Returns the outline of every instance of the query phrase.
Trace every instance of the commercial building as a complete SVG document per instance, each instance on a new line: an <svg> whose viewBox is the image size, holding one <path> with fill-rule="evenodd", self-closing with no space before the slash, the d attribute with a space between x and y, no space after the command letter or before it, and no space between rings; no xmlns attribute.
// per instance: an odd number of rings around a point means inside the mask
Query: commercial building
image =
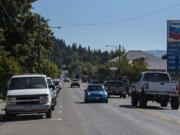
<svg viewBox="0 0 180 135"><path fill-rule="evenodd" d="M146 65L148 70L153 71L167 71L167 61L160 58L147 53L143 51L137 50L130 50L132 51L128 51L127 54L127 58L129 61L130 62L140 59L143 59ZM114 63L119 61L119 57L116 57L111 60L108 62Z"/></svg>

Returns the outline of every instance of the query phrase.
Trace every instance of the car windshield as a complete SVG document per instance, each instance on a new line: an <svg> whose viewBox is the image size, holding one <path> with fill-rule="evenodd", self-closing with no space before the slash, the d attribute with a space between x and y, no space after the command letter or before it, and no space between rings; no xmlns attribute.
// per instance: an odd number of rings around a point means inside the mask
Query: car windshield
<svg viewBox="0 0 180 135"><path fill-rule="evenodd" d="M104 91L103 87L100 85L91 85L89 86L88 86L87 90L90 91Z"/></svg>
<svg viewBox="0 0 180 135"><path fill-rule="evenodd" d="M51 79L49 78L48 77L47 82L49 86L52 85L53 85L53 83Z"/></svg>
<svg viewBox="0 0 180 135"><path fill-rule="evenodd" d="M36 89L43 88L47 88L46 82L44 78L45 77L23 77L19 78L13 78L11 81L9 89L11 90L24 89Z"/></svg>
<svg viewBox="0 0 180 135"><path fill-rule="evenodd" d="M144 81L155 82L169 82L170 80L168 75L163 73L146 73L144 76L144 80L143 78Z"/></svg>
<svg viewBox="0 0 180 135"><path fill-rule="evenodd" d="M54 81L52 82L56 85L59 85L60 81Z"/></svg>
<svg viewBox="0 0 180 135"><path fill-rule="evenodd" d="M110 87L111 86L118 87L123 86L123 82L113 81L111 82L109 82Z"/></svg>

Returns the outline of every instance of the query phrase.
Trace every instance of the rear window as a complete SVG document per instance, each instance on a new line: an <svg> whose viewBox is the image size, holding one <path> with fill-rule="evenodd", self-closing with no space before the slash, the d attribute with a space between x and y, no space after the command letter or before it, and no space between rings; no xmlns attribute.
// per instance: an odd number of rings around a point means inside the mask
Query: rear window
<svg viewBox="0 0 180 135"><path fill-rule="evenodd" d="M59 85L60 81L54 81L52 82L56 85Z"/></svg>
<svg viewBox="0 0 180 135"><path fill-rule="evenodd" d="M46 82L44 77L22 77L20 78L15 78L11 79L10 85L9 88L11 90L26 89L34 89L47 88Z"/></svg>
<svg viewBox="0 0 180 135"><path fill-rule="evenodd" d="M118 87L123 86L123 82L109 82L109 85L114 87Z"/></svg>
<svg viewBox="0 0 180 135"><path fill-rule="evenodd" d="M163 73L146 73L144 76L144 80L143 78L144 81L155 82L169 82L170 80L168 75Z"/></svg>
<svg viewBox="0 0 180 135"><path fill-rule="evenodd" d="M104 91L103 87L100 85L91 85L89 86L88 86L87 90L90 91Z"/></svg>

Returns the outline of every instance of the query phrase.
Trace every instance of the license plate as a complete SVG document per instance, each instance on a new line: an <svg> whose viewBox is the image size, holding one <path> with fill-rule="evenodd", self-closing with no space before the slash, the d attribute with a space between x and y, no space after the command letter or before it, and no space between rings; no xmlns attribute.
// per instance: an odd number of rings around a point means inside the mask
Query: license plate
<svg viewBox="0 0 180 135"><path fill-rule="evenodd" d="M31 111L32 109L29 105L28 107L24 107L24 110L27 111Z"/></svg>
<svg viewBox="0 0 180 135"><path fill-rule="evenodd" d="M163 92L158 93L161 95L165 95L167 93Z"/></svg>
<svg viewBox="0 0 180 135"><path fill-rule="evenodd" d="M101 98L97 97L94 99L98 99L97 100Z"/></svg>

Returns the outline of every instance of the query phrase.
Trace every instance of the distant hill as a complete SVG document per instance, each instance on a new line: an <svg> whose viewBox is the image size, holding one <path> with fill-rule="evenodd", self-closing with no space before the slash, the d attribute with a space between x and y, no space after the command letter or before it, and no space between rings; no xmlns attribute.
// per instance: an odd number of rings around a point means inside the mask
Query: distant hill
<svg viewBox="0 0 180 135"><path fill-rule="evenodd" d="M146 52L153 55L161 58L165 53L166 55L166 50L147 50L149 51L144 51Z"/></svg>

